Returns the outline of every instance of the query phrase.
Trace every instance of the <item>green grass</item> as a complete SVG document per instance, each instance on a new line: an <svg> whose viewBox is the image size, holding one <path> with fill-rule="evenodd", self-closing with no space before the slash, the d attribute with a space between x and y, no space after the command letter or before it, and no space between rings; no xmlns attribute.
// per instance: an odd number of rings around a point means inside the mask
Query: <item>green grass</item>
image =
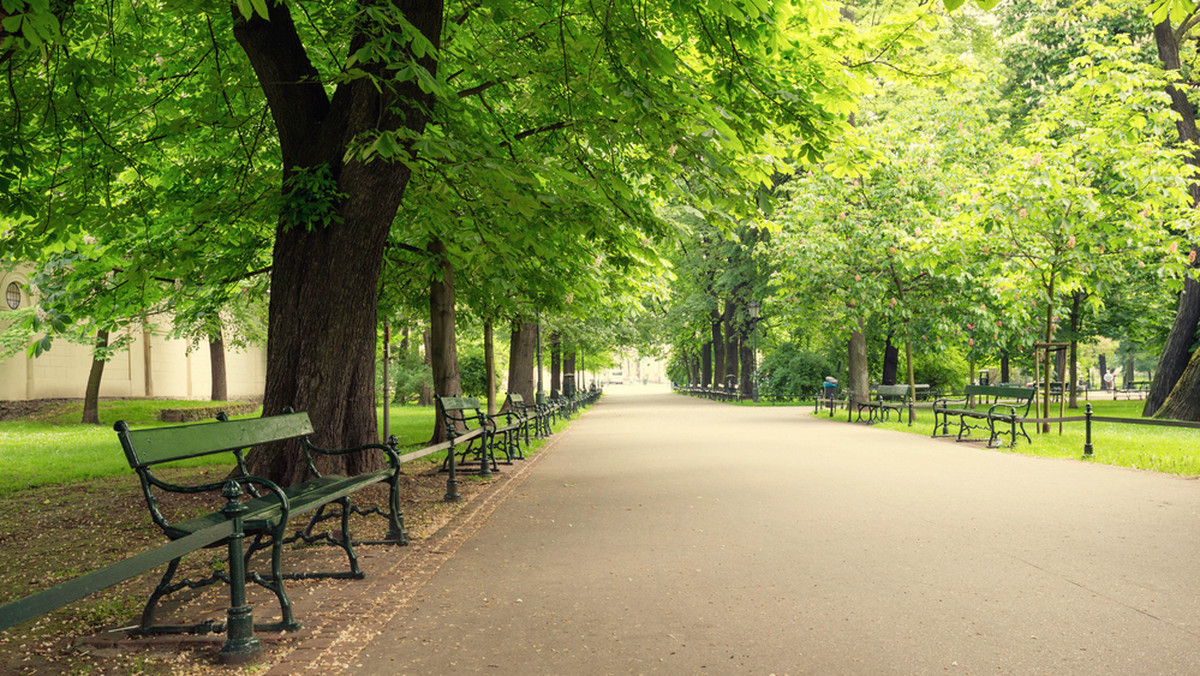
<svg viewBox="0 0 1200 676"><path fill-rule="evenodd" d="M164 408L177 408L219 406L221 402L144 400L101 401L99 414L102 425L80 425L82 406L79 402L62 404L39 415L37 420L0 422L0 496L35 487L131 473L111 424L117 420L126 420L134 429L167 425L158 421L158 411ZM392 430L401 446L420 446L432 436L434 411L432 407L393 406L391 420ZM181 461L177 466L231 466L232 456L221 455Z"/></svg>
<svg viewBox="0 0 1200 676"><path fill-rule="evenodd" d="M1092 429L1093 454L1089 461L1112 465L1187 476L1200 476L1200 430L1180 428L1164 428L1138 425L1096 422ZM1063 423L1061 436L1058 424L1052 424L1050 433L1038 434L1036 424L1026 424L1026 430L1032 439L1030 443L1019 437L1015 448L1004 448L999 450L1041 457L1082 458L1085 440L1085 423ZM1142 401L1115 401L1099 399L1091 401L1095 415L1126 418L1141 418ZM878 424L880 428L925 435L932 435L932 413L927 409L918 409L914 426L893 422ZM1083 401L1079 410L1065 409L1064 416L1084 415ZM1051 408L1051 417L1058 417L1058 406L1056 402ZM835 418L845 419L845 411L839 411Z"/></svg>

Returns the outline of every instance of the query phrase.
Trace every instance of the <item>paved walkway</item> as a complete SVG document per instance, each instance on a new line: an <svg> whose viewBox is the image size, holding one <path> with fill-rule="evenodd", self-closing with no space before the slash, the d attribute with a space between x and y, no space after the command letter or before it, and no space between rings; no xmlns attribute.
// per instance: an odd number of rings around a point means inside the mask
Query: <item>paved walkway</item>
<svg viewBox="0 0 1200 676"><path fill-rule="evenodd" d="M1196 481L1072 461L1038 459L808 417L802 409L735 407L638 388L615 387L572 426L534 470L346 666L345 673L366 674L957 674L1197 674L1200 668L1200 488Z"/></svg>

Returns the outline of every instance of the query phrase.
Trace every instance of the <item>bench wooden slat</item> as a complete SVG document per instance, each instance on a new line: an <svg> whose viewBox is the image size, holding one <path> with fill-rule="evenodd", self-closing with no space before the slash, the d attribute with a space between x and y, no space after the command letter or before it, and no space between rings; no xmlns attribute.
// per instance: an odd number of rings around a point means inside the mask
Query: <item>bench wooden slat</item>
<svg viewBox="0 0 1200 676"><path fill-rule="evenodd" d="M130 466L136 469L160 463L250 447L259 444L305 436L314 432L307 413L301 412L246 420L194 424L183 426L137 430L120 429L124 423L117 423L117 431Z"/></svg>
<svg viewBox="0 0 1200 676"><path fill-rule="evenodd" d="M451 411L475 410L480 408L480 400L476 397L452 396L440 396L438 398L444 410Z"/></svg>
<svg viewBox="0 0 1200 676"><path fill-rule="evenodd" d="M390 468L348 477L337 475L328 475L283 489L289 503L289 517L294 517L351 494L370 484L386 481L391 473ZM273 493L246 502L247 512L243 514L244 530L248 533L263 532L274 528L282 512L280 503ZM220 511L170 525L167 530L167 536L173 538L182 537L225 521L225 517Z"/></svg>

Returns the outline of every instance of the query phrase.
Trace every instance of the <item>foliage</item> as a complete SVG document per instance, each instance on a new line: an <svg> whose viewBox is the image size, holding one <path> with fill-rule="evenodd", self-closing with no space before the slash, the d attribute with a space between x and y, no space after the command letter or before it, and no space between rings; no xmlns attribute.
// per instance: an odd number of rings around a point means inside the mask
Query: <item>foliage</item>
<svg viewBox="0 0 1200 676"><path fill-rule="evenodd" d="M760 393L764 395L783 396L792 398L809 397L820 389L825 377L835 375L835 366L823 355L801 349L793 343L787 342L777 346L771 353L764 358L760 366Z"/></svg>

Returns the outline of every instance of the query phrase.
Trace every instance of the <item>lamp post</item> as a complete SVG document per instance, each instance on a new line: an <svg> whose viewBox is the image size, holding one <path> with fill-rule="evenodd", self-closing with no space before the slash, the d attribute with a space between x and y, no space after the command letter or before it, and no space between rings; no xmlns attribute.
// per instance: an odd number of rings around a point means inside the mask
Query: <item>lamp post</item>
<svg viewBox="0 0 1200 676"><path fill-rule="evenodd" d="M754 365L753 369L752 398L756 404L759 400L759 387L758 376L757 353L757 326L760 315L760 305L758 301L750 301L748 308L749 314L752 322L753 344L753 357Z"/></svg>

